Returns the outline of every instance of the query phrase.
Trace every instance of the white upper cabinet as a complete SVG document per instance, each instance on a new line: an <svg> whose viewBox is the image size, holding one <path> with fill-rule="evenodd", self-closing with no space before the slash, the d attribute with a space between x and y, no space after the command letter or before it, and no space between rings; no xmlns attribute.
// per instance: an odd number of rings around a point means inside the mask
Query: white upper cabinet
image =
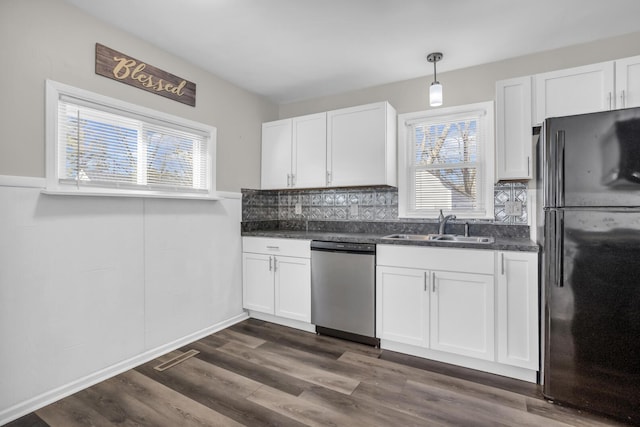
<svg viewBox="0 0 640 427"><path fill-rule="evenodd" d="M291 177L292 149L292 119L286 119L262 124L262 130L261 176L261 189L277 189L286 188L290 185Z"/></svg>
<svg viewBox="0 0 640 427"><path fill-rule="evenodd" d="M532 134L532 93L531 76L527 76L496 82L496 180L532 179L532 151L533 147Z"/></svg>
<svg viewBox="0 0 640 427"><path fill-rule="evenodd" d="M325 186L326 178L326 113L320 113L265 123L262 126L261 189L271 189L318 187Z"/></svg>
<svg viewBox="0 0 640 427"><path fill-rule="evenodd" d="M636 56L615 61L616 77L616 108L628 108L640 106L640 56Z"/></svg>
<svg viewBox="0 0 640 427"><path fill-rule="evenodd" d="M396 167L396 113L394 108L386 102L371 104L270 122L262 124L262 154L261 189L308 188L374 185L397 186Z"/></svg>
<svg viewBox="0 0 640 427"><path fill-rule="evenodd" d="M289 186L299 188L324 187L326 184L326 148L327 144L326 139L327 132L326 125L326 119L327 115L326 112L315 114L292 118L292 122L293 129L292 136L293 141L292 148L292 156L293 160L292 167L292 175Z"/></svg>
<svg viewBox="0 0 640 427"><path fill-rule="evenodd" d="M536 108L535 121L539 125L546 118L610 110L615 108L614 75L614 62L610 61L535 75Z"/></svg>
<svg viewBox="0 0 640 427"><path fill-rule="evenodd" d="M374 185L397 185L396 166L396 111L388 102L382 102L332 111L327 112L327 185L332 187Z"/></svg>

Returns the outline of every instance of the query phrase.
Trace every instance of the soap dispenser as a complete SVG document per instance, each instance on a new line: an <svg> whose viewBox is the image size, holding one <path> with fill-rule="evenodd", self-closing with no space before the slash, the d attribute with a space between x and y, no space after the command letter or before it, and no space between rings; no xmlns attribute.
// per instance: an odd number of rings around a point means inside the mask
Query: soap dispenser
<svg viewBox="0 0 640 427"><path fill-rule="evenodd" d="M440 209L440 211L438 219L439 223L442 223L444 221L444 217L442 209Z"/></svg>

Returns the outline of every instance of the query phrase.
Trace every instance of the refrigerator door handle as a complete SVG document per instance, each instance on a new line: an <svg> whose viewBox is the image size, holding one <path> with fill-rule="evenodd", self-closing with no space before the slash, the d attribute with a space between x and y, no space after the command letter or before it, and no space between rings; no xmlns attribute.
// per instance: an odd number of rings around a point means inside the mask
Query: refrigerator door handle
<svg viewBox="0 0 640 427"><path fill-rule="evenodd" d="M556 214L556 223L557 221L556 230L555 260L556 266L555 270L556 272L556 287L564 287L563 261L564 249L564 212L558 211Z"/></svg>
<svg viewBox="0 0 640 427"><path fill-rule="evenodd" d="M564 207L565 199L565 190L564 186L565 178L565 130L558 130L556 134L558 167L556 178L556 207Z"/></svg>

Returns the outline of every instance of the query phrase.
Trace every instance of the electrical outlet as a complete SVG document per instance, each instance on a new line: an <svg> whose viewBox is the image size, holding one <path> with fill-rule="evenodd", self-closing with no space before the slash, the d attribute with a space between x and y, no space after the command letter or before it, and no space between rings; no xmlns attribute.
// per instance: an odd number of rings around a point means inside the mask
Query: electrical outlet
<svg viewBox="0 0 640 427"><path fill-rule="evenodd" d="M300 202L296 203L294 208L295 214L300 215L302 212L302 207Z"/></svg>
<svg viewBox="0 0 640 427"><path fill-rule="evenodd" d="M508 201L506 202L505 203L505 214L511 216L521 216L523 212L523 208L522 203L521 201Z"/></svg>
<svg viewBox="0 0 640 427"><path fill-rule="evenodd" d="M350 207L350 217L357 217L358 215L358 204L351 204Z"/></svg>

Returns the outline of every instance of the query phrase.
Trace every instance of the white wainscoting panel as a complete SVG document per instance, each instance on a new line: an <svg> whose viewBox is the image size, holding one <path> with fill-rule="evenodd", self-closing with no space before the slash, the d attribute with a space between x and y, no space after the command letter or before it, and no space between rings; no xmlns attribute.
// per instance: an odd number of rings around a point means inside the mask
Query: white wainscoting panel
<svg viewBox="0 0 640 427"><path fill-rule="evenodd" d="M242 318L241 249L240 227L241 199L225 199L215 202L129 198L54 196L41 194L39 188L0 185L0 425L94 382L126 369L175 343L179 343L231 320Z"/></svg>

